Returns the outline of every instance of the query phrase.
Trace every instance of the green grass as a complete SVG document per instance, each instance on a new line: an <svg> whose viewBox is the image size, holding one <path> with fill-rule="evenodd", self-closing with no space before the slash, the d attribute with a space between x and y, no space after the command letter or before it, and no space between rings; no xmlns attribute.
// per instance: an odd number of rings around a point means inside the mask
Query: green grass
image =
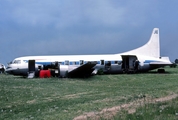
<svg viewBox="0 0 178 120"><path fill-rule="evenodd" d="M21 77L17 77L9 75L0 74L0 119L61 119L61 120L72 119L77 116L84 114L88 112L100 112L102 109L120 105L141 99L144 97L153 99L163 97L174 93L178 95L178 68L165 68L168 73L162 74L158 74L153 71L153 72L142 74L130 74L108 75L101 75L93 76L89 78L82 79L72 79L66 78L62 79L56 78L50 78L42 79L38 78L32 79L25 79ZM145 111L143 115L139 115L141 119L145 117L144 114L149 114L155 111L159 108L159 104L155 103L156 104L147 104L144 106L139 106L135 113L129 114L124 110L118 113L114 118L130 118L132 119L137 117L140 112L138 111L143 111L147 105L150 109ZM176 105L178 106L177 102L173 100L165 103L167 107L171 109ZM162 112L163 118L170 113ZM161 114L155 114L155 117L153 119L159 118ZM174 112L174 117L177 117ZM176 111L178 111L175 106Z"/></svg>
<svg viewBox="0 0 178 120"><path fill-rule="evenodd" d="M123 111L117 113L117 115L113 116L113 119L117 120L119 119L130 120L128 119L133 120L177 120L178 118L178 98L171 100L170 101L154 103L150 104L143 104L145 105L136 109L135 113L131 114L127 113L129 112L125 110L121 110Z"/></svg>

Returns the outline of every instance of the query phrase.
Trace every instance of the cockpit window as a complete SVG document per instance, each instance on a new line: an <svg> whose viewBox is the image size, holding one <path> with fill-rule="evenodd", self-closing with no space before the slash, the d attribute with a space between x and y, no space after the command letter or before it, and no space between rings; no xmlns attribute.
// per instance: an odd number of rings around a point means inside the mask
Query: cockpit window
<svg viewBox="0 0 178 120"><path fill-rule="evenodd" d="M20 64L21 62L21 60L15 60L14 59L13 64Z"/></svg>

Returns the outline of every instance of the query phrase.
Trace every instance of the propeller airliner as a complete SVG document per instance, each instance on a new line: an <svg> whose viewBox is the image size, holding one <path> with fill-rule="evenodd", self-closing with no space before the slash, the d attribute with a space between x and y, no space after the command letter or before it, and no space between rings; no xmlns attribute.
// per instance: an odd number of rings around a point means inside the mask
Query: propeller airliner
<svg viewBox="0 0 178 120"><path fill-rule="evenodd" d="M56 63L58 64L59 74L59 76L64 77L75 77L88 75L97 74L99 70L106 74L131 73L142 72L146 72L151 70L160 68L172 64L169 59L169 57L161 57L160 54L160 45L159 32L159 28L154 28L152 32L151 36L148 42L144 45L140 47L133 50L127 52L114 54L96 55L61 55L39 56L28 56L15 58L12 62L9 63L6 69L6 72L10 74L27 76L29 71L28 70L28 64L29 60L35 60L35 71L36 75L39 71L39 67L41 69L52 69Z"/></svg>

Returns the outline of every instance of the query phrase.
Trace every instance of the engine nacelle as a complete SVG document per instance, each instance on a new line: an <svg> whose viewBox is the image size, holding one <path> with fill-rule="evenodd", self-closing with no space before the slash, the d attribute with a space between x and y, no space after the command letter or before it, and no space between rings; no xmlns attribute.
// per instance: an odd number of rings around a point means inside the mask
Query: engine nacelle
<svg viewBox="0 0 178 120"><path fill-rule="evenodd" d="M150 65L147 63L142 63L144 64L139 64L138 69L140 72L145 72L149 70L150 69Z"/></svg>
<svg viewBox="0 0 178 120"><path fill-rule="evenodd" d="M68 72L69 70L69 66L67 65L59 65L59 76L62 77L67 77Z"/></svg>
<svg viewBox="0 0 178 120"><path fill-rule="evenodd" d="M73 70L79 66L75 66L63 65L59 65L59 77L68 77L68 72L72 71Z"/></svg>

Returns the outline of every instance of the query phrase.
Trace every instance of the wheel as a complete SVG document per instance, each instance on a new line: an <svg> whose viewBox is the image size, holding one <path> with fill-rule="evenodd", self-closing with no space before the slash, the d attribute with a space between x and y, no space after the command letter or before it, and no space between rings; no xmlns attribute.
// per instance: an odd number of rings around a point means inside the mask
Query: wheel
<svg viewBox="0 0 178 120"><path fill-rule="evenodd" d="M165 69L158 69L157 72L160 73L165 73Z"/></svg>

